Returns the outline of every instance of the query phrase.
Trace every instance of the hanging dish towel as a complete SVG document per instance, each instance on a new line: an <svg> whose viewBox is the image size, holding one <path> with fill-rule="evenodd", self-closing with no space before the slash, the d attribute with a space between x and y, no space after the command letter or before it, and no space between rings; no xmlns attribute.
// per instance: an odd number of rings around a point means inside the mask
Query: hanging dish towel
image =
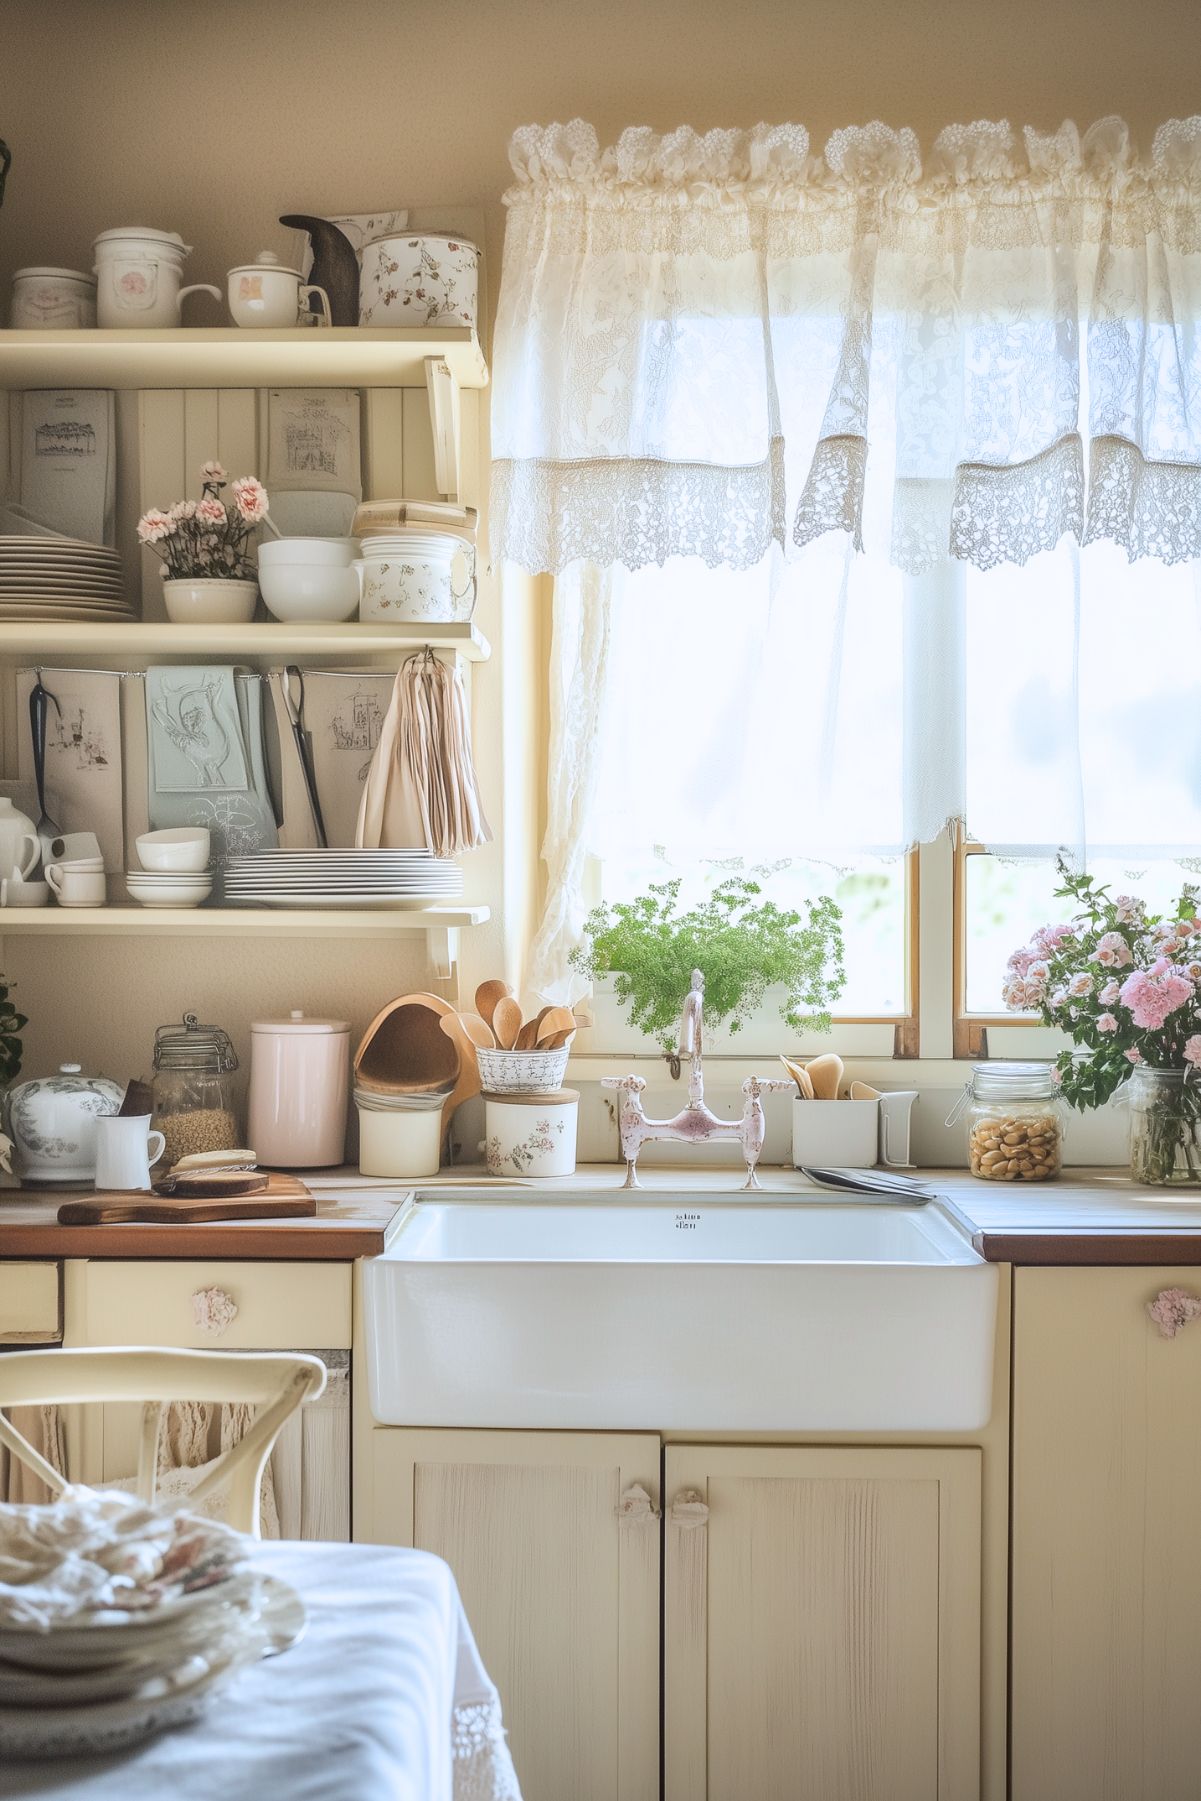
<svg viewBox="0 0 1201 1801"><path fill-rule="evenodd" d="M491 840L491 832L482 809L472 756L465 692L460 671L424 651L401 664L363 791L355 840L357 848L425 846L439 857L450 857Z"/></svg>
<svg viewBox="0 0 1201 1801"><path fill-rule="evenodd" d="M206 826L212 835L212 863L220 869L229 857L278 845L276 825L268 786L264 753L261 681L257 675L243 675L224 665L193 668L152 668L146 672L149 812L152 829L184 825Z"/></svg>

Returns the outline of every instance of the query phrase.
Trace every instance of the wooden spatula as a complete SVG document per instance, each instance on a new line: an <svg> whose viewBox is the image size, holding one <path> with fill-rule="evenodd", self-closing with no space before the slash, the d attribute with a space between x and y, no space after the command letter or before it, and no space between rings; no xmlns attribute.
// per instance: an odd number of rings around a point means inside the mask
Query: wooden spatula
<svg viewBox="0 0 1201 1801"><path fill-rule="evenodd" d="M538 1018L536 1043L543 1049L549 1048L549 1040L563 1032L573 1032L577 1023L569 1009L562 1007L550 1007Z"/></svg>
<svg viewBox="0 0 1201 1801"><path fill-rule="evenodd" d="M492 1016L492 1024L499 1048L509 1050L514 1049L522 1024L522 1013L519 1004L510 996L506 995L497 1001Z"/></svg>

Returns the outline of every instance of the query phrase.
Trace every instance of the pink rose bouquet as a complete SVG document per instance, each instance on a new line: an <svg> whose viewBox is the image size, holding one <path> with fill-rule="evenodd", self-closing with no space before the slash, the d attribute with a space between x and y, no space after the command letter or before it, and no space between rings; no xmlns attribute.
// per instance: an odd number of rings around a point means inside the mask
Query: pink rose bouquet
<svg viewBox="0 0 1201 1801"><path fill-rule="evenodd" d="M1061 861L1059 894L1078 908L1070 922L1041 928L1009 960L1003 992L1009 1010L1036 1014L1071 1037L1078 1050L1059 1053L1057 1070L1064 1099L1079 1110L1101 1106L1138 1069L1181 1072L1177 1093L1159 1102L1159 1153L1167 1168L1182 1157L1201 1179L1201 922L1197 889L1186 885L1172 914L1156 915L1131 895L1114 896L1086 875L1076 875Z"/></svg>
<svg viewBox="0 0 1201 1801"><path fill-rule="evenodd" d="M201 467L202 491L200 501L179 500L166 511L151 509L137 522L138 539L162 559L164 579L205 579L254 580L257 571L247 545L255 527L268 517L268 495L257 479L249 476L230 482L220 462L208 461ZM223 500L222 491L230 485L230 501Z"/></svg>

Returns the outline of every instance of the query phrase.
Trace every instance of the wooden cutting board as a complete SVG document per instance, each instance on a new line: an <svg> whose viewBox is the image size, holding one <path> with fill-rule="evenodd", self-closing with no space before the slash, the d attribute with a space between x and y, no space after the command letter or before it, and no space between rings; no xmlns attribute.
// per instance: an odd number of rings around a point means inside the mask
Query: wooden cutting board
<svg viewBox="0 0 1201 1801"><path fill-rule="evenodd" d="M293 1176L272 1172L265 1187L252 1194L231 1196L161 1195L146 1191L110 1192L62 1203L57 1213L58 1222L64 1225L97 1225L107 1223L203 1223L226 1220L313 1216L316 1212L316 1200L304 1184Z"/></svg>

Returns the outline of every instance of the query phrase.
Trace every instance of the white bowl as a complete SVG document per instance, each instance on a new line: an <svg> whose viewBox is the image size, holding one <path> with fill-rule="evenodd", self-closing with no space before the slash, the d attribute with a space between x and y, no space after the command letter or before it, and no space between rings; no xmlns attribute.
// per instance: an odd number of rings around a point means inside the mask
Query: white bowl
<svg viewBox="0 0 1201 1801"><path fill-rule="evenodd" d="M482 1086L485 1094L546 1094L556 1092L562 1087L570 1052L569 1045L552 1051L514 1051L477 1049L477 1060Z"/></svg>
<svg viewBox="0 0 1201 1801"><path fill-rule="evenodd" d="M260 571L285 564L303 564L326 567L347 567L353 558L358 555L358 541L350 537L323 537L297 536L266 540L259 546L258 557Z"/></svg>
<svg viewBox="0 0 1201 1801"><path fill-rule="evenodd" d="M258 584L252 580L230 580L211 578L192 580L174 578L163 581L164 602L168 618L172 623L191 624L245 624L252 620L258 595Z"/></svg>
<svg viewBox="0 0 1201 1801"><path fill-rule="evenodd" d="M210 855L210 834L207 828L183 827L155 830L138 836L135 841L138 857L145 871L201 872L207 869Z"/></svg>
<svg viewBox="0 0 1201 1801"><path fill-rule="evenodd" d="M349 565L341 566L286 562L260 568L260 586L266 606L275 618L283 622L304 621L340 622L349 618L358 609L360 589L357 574Z"/></svg>
<svg viewBox="0 0 1201 1801"><path fill-rule="evenodd" d="M190 908L198 906L209 897L214 883L208 874L189 876L164 873L151 875L132 872L126 875L126 885L129 896L145 907Z"/></svg>

